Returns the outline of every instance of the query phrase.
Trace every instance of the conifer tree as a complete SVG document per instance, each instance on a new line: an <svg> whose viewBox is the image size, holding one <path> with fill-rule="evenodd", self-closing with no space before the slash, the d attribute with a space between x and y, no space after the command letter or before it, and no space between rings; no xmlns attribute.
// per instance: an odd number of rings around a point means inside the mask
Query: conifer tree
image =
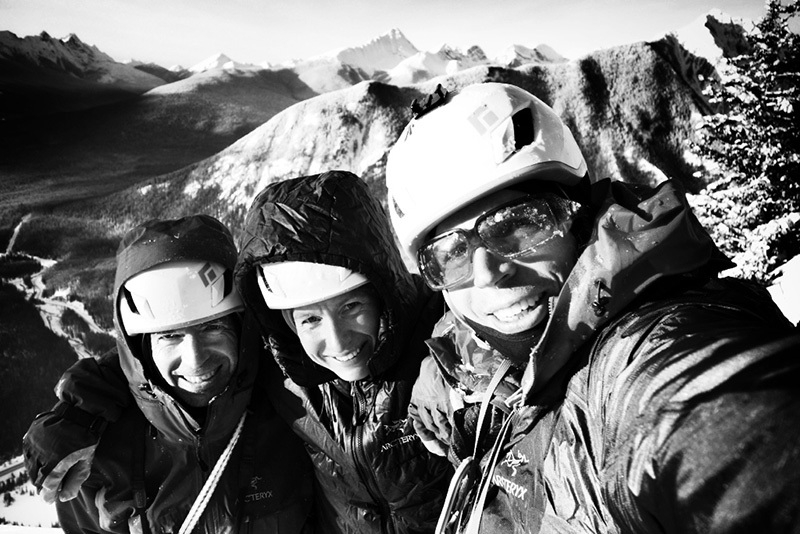
<svg viewBox="0 0 800 534"><path fill-rule="evenodd" d="M800 8L798 1L767 0L764 16L747 35L749 49L743 54L728 60L729 66L721 82L709 85L705 93L717 113L704 117L695 147L700 156L716 165L709 185L693 202L700 218L726 253L735 258L740 275L766 282L772 269L800 252L800 115L800 39L790 26L791 18L797 19Z"/></svg>

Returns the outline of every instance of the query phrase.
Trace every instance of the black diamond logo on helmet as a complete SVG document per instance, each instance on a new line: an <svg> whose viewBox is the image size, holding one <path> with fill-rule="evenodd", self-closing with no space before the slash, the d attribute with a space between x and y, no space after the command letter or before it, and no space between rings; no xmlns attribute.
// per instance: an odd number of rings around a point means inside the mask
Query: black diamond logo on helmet
<svg viewBox="0 0 800 534"><path fill-rule="evenodd" d="M207 262L198 272L198 274L204 286L207 287L211 284L216 280L218 276L211 264Z"/></svg>

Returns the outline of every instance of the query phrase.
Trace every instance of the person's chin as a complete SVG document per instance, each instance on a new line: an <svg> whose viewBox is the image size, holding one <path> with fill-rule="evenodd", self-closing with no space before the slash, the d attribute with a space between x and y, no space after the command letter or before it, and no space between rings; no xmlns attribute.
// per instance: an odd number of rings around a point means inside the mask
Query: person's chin
<svg viewBox="0 0 800 534"><path fill-rule="evenodd" d="M178 378L175 385L179 391L183 401L192 406L199 407L207 405L213 397L222 392L227 384L229 375L222 366L213 373L204 377L203 375Z"/></svg>
<svg viewBox="0 0 800 534"><path fill-rule="evenodd" d="M369 373L366 366L358 366L360 367L348 368L343 368L331 369L340 379L350 382L361 380L367 377Z"/></svg>

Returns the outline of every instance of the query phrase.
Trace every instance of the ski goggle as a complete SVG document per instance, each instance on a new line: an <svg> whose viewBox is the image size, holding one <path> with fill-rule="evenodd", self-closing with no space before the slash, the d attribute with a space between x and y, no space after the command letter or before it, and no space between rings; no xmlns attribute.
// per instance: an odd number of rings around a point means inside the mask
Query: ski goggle
<svg viewBox="0 0 800 534"><path fill-rule="evenodd" d="M536 248L558 235L563 235L563 229L558 218L554 214L550 204L545 197L522 197L483 214L476 221L472 230L454 229L425 242L419 250L417 256L420 271L425 281L432 289L441 290L448 289L471 279L473 273L472 264L472 257L475 250L480 247L484 247L489 251L504 258L513 259L535 252Z"/></svg>

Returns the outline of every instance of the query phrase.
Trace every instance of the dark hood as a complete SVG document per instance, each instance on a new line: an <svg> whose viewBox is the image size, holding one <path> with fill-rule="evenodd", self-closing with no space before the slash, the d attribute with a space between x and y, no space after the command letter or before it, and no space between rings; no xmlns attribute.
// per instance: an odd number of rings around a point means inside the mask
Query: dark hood
<svg viewBox="0 0 800 534"><path fill-rule="evenodd" d="M143 348L143 335L128 336L120 320L119 307L122 285L134 275L166 262L191 260L215 262L233 270L236 260L236 249L231 235L227 228L214 218L204 215L196 215L174 220L162 220L146 222L127 233L118 247L114 297L114 322L117 333L117 345L121 365L137 404L151 423L169 436L186 438L187 432L197 432L199 427L173 396ZM207 425L221 436L229 435L229 426L234 426L247 404L257 368L257 355L251 350L240 350L236 371L227 389L213 400L207 416ZM214 424L215 419L219 419L221 424ZM233 421L228 425L225 420Z"/></svg>
<svg viewBox="0 0 800 534"><path fill-rule="evenodd" d="M532 350L522 383L523 398L528 398L542 387L569 359L576 350L657 282L663 285L686 283L692 279L705 280L734 265L718 249L691 210L681 185L672 179L652 188L605 179L592 185L576 196L581 202L596 207L592 236L578 259L558 297L553 299L550 319L536 347Z"/></svg>
<svg viewBox="0 0 800 534"><path fill-rule="evenodd" d="M372 377L384 377L390 372L407 341L417 317L420 291L428 291L406 269L396 246L387 215L363 181L353 174L345 171L330 171L322 174L289 180L268 185L255 199L246 216L235 277L236 284L248 307L256 316L265 338L270 344L276 360L286 374L298 385L308 386L327 382L337 378L332 372L313 363L305 354L296 335L283 320L281 313L267 308L257 284L255 267L260 264L290 261L300 261L342 266L366 276L377 291L382 301L381 331L375 353L368 363Z"/></svg>

